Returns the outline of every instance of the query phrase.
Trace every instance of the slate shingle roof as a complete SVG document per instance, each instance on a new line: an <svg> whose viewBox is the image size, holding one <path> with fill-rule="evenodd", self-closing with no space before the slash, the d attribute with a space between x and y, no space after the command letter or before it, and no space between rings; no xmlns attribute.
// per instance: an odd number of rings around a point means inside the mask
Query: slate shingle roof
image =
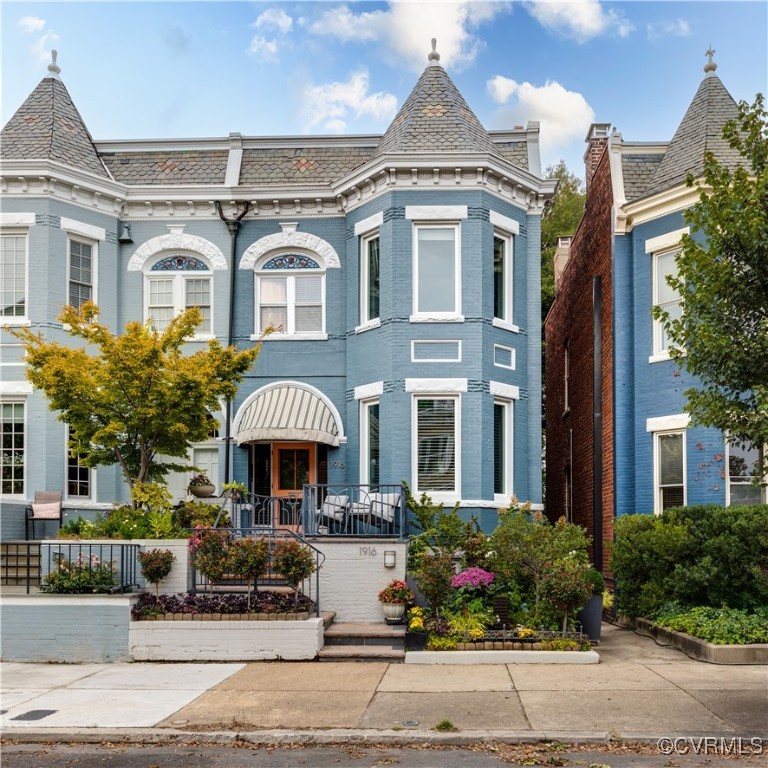
<svg viewBox="0 0 768 768"><path fill-rule="evenodd" d="M370 159L375 146L365 147L321 147L308 145L303 147L293 147L265 149L244 149L240 177L240 184L268 185L273 184L296 185L329 184L341 178Z"/></svg>
<svg viewBox="0 0 768 768"><path fill-rule="evenodd" d="M188 151L154 152L126 152L102 153L101 157L116 181L129 185L180 184L224 184L228 155L227 150L193 150Z"/></svg>
<svg viewBox="0 0 768 768"><path fill-rule="evenodd" d="M407 99L380 141L374 156L390 153L418 153L434 151L465 153L487 153L499 157L501 154L446 72L439 64L431 63L424 71Z"/></svg>
<svg viewBox="0 0 768 768"><path fill-rule="evenodd" d="M665 153L661 151L655 155L639 154L635 155L629 154L621 156L624 187L624 192L627 202L631 202L641 197L653 178Z"/></svg>
<svg viewBox="0 0 768 768"><path fill-rule="evenodd" d="M37 86L0 132L0 153L3 159L49 159L88 171L103 177L109 176L97 153L90 135L64 84L58 78L46 77Z"/></svg>
<svg viewBox="0 0 768 768"><path fill-rule="evenodd" d="M510 142L493 142L498 151L506 160L519 167L524 169L528 169L528 148L525 140Z"/></svg>
<svg viewBox="0 0 768 768"><path fill-rule="evenodd" d="M722 137L723 126L728 120L737 118L738 114L736 103L718 77L711 72L703 80L654 175L644 193L643 197L658 193L684 183L687 175L700 176L703 171L704 155L706 151L713 152L720 162L730 168L734 168L739 162L740 156Z"/></svg>

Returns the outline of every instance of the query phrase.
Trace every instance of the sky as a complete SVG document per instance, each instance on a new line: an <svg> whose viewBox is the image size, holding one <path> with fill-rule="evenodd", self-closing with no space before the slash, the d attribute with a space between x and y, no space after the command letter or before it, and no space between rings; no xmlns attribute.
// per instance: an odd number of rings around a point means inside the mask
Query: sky
<svg viewBox="0 0 768 768"><path fill-rule="evenodd" d="M768 76L768 2L603 2L599 0L480 2L476 0L391 2L48 2L0 0L3 125L46 74L52 48L57 49L61 76L94 139L225 137L233 131L248 136L323 134L383 134L427 64L431 38L436 38L440 60L485 128L501 130L540 120L542 161L545 167L564 158L570 170L583 177L584 138L592 121L611 123L627 141L665 141L671 138L704 75L705 53L712 46L718 75L735 99L752 101L757 92L765 93Z"/></svg>

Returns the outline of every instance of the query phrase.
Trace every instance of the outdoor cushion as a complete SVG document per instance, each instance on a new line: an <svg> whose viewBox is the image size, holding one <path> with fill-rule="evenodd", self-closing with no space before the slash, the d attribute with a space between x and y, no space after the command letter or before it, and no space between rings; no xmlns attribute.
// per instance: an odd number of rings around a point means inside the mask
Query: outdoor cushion
<svg viewBox="0 0 768 768"><path fill-rule="evenodd" d="M32 518L42 519L57 520L61 518L61 504L57 502L51 503L32 503Z"/></svg>
<svg viewBox="0 0 768 768"><path fill-rule="evenodd" d="M375 493L371 495L371 515L390 522L394 521L395 511L399 504L400 498L400 494L396 493L387 493L383 494Z"/></svg>
<svg viewBox="0 0 768 768"><path fill-rule="evenodd" d="M337 494L327 496L319 512L320 517L331 518L338 520L343 520L346 511L348 499L347 495Z"/></svg>

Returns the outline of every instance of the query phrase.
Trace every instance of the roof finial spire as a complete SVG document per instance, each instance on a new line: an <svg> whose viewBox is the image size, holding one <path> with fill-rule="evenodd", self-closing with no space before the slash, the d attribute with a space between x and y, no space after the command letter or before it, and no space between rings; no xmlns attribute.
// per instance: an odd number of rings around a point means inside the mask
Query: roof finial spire
<svg viewBox="0 0 768 768"><path fill-rule="evenodd" d="M715 72L717 68L717 64L713 61L713 57L717 50L712 49L711 42L709 48L705 53L708 57L708 63L705 65L704 70L707 74Z"/></svg>
<svg viewBox="0 0 768 768"><path fill-rule="evenodd" d="M431 39L432 50L428 56L428 60L431 65L439 65L440 56L436 49L436 37Z"/></svg>
<svg viewBox="0 0 768 768"><path fill-rule="evenodd" d="M48 76L58 79L58 75L60 74L61 70L57 63L57 51L52 49L51 53L51 57L52 61L47 68L49 73L52 73Z"/></svg>

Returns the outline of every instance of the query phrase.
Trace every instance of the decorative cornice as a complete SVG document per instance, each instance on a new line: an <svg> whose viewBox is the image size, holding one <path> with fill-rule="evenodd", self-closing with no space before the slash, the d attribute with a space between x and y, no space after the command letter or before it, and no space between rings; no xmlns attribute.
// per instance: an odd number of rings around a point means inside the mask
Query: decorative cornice
<svg viewBox="0 0 768 768"><path fill-rule="evenodd" d="M698 202L701 192L707 188L697 186L691 187L680 185L674 188L652 196L626 204L620 210L626 218L625 232L629 232L636 226L662 217L667 215L685 210Z"/></svg>
<svg viewBox="0 0 768 768"><path fill-rule="evenodd" d="M322 258L326 268L340 268L340 260L337 252L328 242L310 233L287 230L263 237L247 248L240 260L239 269L244 270L253 270L261 257L273 251L281 249L295 249L316 254Z"/></svg>
<svg viewBox="0 0 768 768"><path fill-rule="evenodd" d="M176 231L150 239L138 247L130 259L127 267L128 271L141 271L150 259L165 251L174 250L185 250L192 251L201 255L209 261L213 270L227 270L226 260L221 250L211 242L200 237Z"/></svg>

